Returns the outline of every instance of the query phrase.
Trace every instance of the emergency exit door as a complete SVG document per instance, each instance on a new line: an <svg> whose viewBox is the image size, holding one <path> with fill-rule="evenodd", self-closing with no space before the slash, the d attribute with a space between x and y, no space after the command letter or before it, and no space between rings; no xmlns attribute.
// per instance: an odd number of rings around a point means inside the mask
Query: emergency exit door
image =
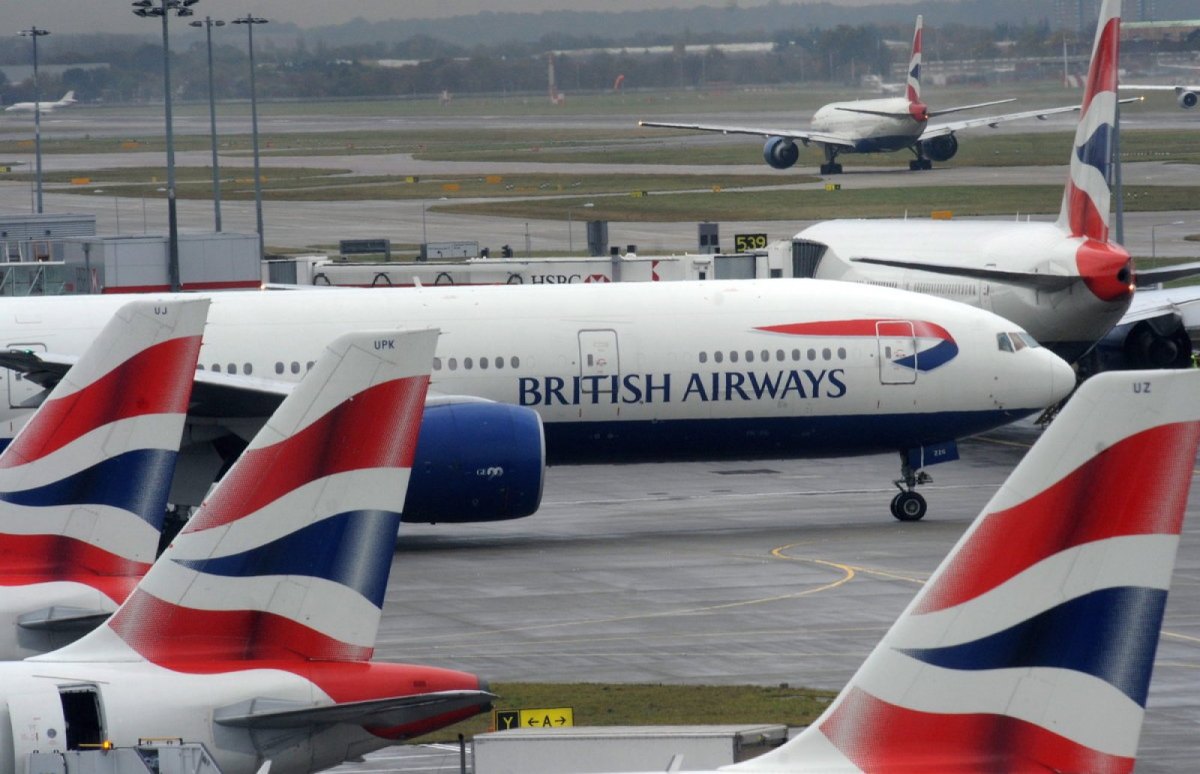
<svg viewBox="0 0 1200 774"><path fill-rule="evenodd" d="M911 321L877 321L876 328L879 357L879 372L881 384L914 384L917 378L916 361L916 344L914 327Z"/></svg>

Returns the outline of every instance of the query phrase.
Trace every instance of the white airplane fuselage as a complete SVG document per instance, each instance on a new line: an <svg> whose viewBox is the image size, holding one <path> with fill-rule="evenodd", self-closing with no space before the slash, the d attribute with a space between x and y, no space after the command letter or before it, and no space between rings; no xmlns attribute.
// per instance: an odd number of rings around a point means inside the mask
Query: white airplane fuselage
<svg viewBox="0 0 1200 774"><path fill-rule="evenodd" d="M172 669L143 661L86 663L31 660L0 663L0 774L27 774L26 758L30 752L77 749L78 738L71 736L94 724L99 726L99 741L108 740L118 747L131 747L146 739L175 739L204 744L225 774L253 774L267 758L275 774L307 774L389 745L422 729L387 729L376 735L355 724L337 723L318 728L249 729L219 723L223 711L243 715L255 699L295 704L297 708L332 705L336 699L320 687L326 685L344 701L432 691L479 688L469 675L448 670L398 664L307 664L302 661L278 662L278 669L259 661L259 668L247 669L236 663L191 663ZM92 692L99 712L96 716L66 718L62 693Z"/></svg>
<svg viewBox="0 0 1200 774"><path fill-rule="evenodd" d="M1122 318L1130 301L1127 255L1104 250L1082 238L1071 238L1053 223L990 221L877 220L838 220L819 223L797 234L796 238L829 246L816 272L817 278L883 285L929 294L990 310L1029 332L1040 342L1068 360L1077 359ZM1060 290L1039 289L1026 284L860 262L856 258L887 259L926 263L965 269L1004 270L1016 273L1079 278Z"/></svg>
<svg viewBox="0 0 1200 774"><path fill-rule="evenodd" d="M869 153L898 151L914 145L926 127L928 120L911 115L909 99L902 97L830 103L818 109L812 118L811 129L816 132L844 137L853 142L853 149L846 147L839 152ZM873 111L892 115L879 115L860 111Z"/></svg>
<svg viewBox="0 0 1200 774"><path fill-rule="evenodd" d="M534 408L543 418L549 462L572 462L822 455L908 449L977 433L1034 412L1066 395L1075 379L1066 365L1047 350L1000 351L996 336L1018 327L992 314L947 301L880 288L806 280L694 283L303 291L214 294L199 368L273 380L297 381L327 342L343 332L366 328L438 327L441 331L431 390L446 395L468 395ZM126 296L10 298L0 310L0 347L33 349L68 355L81 352ZM17 423L28 410L18 406L33 390L0 369L9 399L0 416Z"/></svg>

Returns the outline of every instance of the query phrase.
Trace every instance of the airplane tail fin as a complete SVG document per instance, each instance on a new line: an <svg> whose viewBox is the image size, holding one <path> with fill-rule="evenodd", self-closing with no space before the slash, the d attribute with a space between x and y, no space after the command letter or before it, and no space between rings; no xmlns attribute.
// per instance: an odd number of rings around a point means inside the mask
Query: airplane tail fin
<svg viewBox="0 0 1200 774"><path fill-rule="evenodd" d="M1086 381L1008 479L828 710L793 742L734 770L808 772L807 765L852 765L863 771L1061 771L1128 772L1133 769L1156 648L1200 438L1200 371L1107 372Z"/></svg>
<svg viewBox="0 0 1200 774"><path fill-rule="evenodd" d="M1119 56L1120 0L1103 0L1070 161L1070 170L1057 225L1074 237L1085 237L1103 243L1108 241L1111 199L1110 172L1116 125Z"/></svg>
<svg viewBox="0 0 1200 774"><path fill-rule="evenodd" d="M104 578L142 576L154 560L190 396L209 300L135 302L123 305L0 456L0 572L49 581L71 577L104 585Z"/></svg>
<svg viewBox="0 0 1200 774"><path fill-rule="evenodd" d="M346 335L330 344L315 365L282 404L220 483L107 624L78 642L44 658L137 658L131 651L155 663L272 660L303 662L367 660L372 653L427 391L437 331L369 332Z"/></svg>
<svg viewBox="0 0 1200 774"><path fill-rule="evenodd" d="M66 104L71 104L76 102L75 96L75 92L72 90L66 93L60 101L61 103Z"/></svg>
<svg viewBox="0 0 1200 774"><path fill-rule="evenodd" d="M910 103L921 103L921 93L920 74L922 58L923 16L919 14L916 19L916 23L912 45L910 61L907 74L906 95Z"/></svg>

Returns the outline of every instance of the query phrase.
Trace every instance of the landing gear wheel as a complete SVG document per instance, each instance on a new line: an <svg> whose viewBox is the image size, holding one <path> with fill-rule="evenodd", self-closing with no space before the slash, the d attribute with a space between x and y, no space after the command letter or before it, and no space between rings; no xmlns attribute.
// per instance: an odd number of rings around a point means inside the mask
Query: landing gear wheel
<svg viewBox="0 0 1200 774"><path fill-rule="evenodd" d="M897 494L893 499L890 507L892 515L898 520L908 522L918 521L927 513L927 503L923 496L914 491L905 491Z"/></svg>
<svg viewBox="0 0 1200 774"><path fill-rule="evenodd" d="M820 164L820 174L825 175L842 174L842 165L834 162Z"/></svg>
<svg viewBox="0 0 1200 774"><path fill-rule="evenodd" d="M910 160L909 165L910 171L931 170L932 168L932 161L927 158L920 158L916 159Z"/></svg>

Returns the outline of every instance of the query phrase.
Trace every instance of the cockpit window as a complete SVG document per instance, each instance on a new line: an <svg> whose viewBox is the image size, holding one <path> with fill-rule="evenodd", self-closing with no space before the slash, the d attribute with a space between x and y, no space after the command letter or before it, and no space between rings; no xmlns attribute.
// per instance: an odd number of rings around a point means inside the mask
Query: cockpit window
<svg viewBox="0 0 1200 774"><path fill-rule="evenodd" d="M1019 337L1025 344L1027 346L1031 348L1037 348L1041 346L1039 342L1028 333L1022 331L1015 334L1014 337Z"/></svg>
<svg viewBox="0 0 1200 774"><path fill-rule="evenodd" d="M1007 333L998 333L997 336L998 350L1006 352L1012 352L1014 351L1012 342Z"/></svg>

